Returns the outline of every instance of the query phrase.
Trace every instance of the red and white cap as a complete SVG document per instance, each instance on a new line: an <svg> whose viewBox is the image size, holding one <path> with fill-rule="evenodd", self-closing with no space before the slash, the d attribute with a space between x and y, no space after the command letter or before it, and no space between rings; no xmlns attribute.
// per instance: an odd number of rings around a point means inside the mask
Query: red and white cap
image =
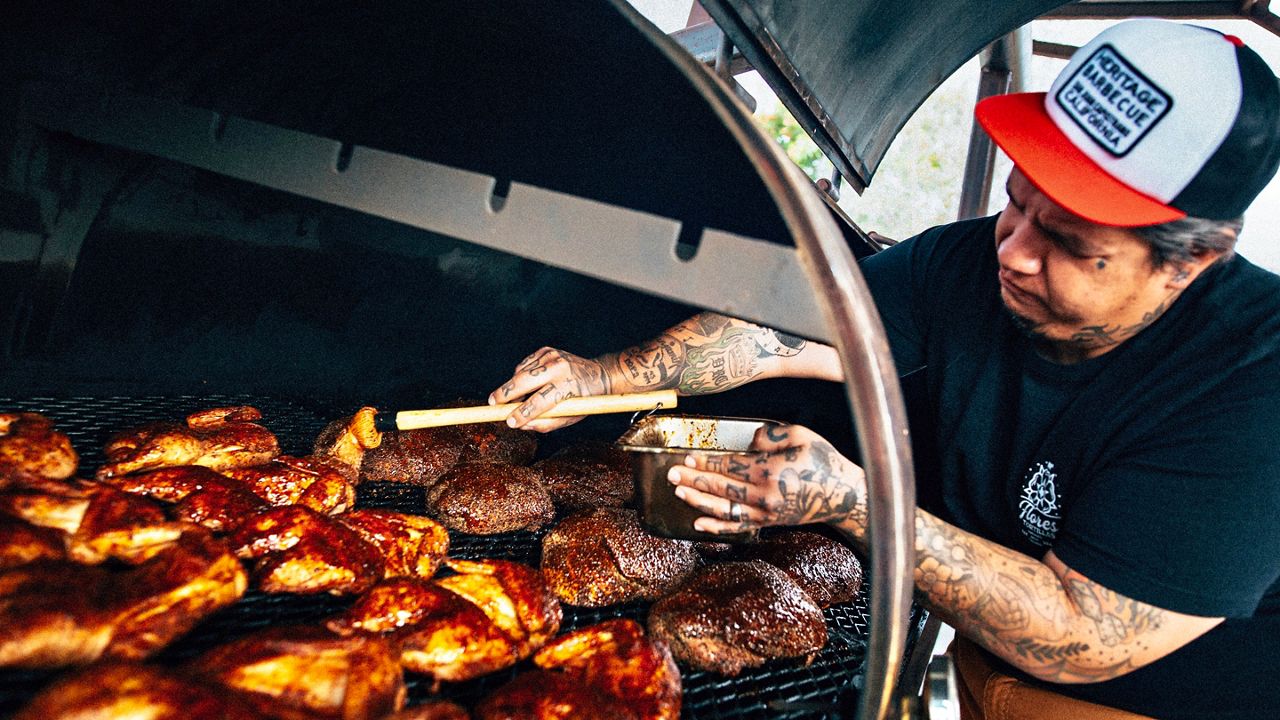
<svg viewBox="0 0 1280 720"><path fill-rule="evenodd" d="M1188 216L1222 220L1239 218L1280 166L1280 84L1264 61L1238 39L1206 28L1144 18L1114 25L1076 52L1047 93L1025 93L989 97L978 104L975 117L1036 188L1067 210L1098 224L1131 227L1164 223Z"/></svg>

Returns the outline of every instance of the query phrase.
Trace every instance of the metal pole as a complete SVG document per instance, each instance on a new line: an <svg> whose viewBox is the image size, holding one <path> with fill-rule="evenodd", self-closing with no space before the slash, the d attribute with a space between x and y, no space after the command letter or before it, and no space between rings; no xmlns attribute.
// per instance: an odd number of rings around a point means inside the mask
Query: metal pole
<svg viewBox="0 0 1280 720"><path fill-rule="evenodd" d="M1031 50L1031 34L1028 25L1023 27L995 41L981 52L982 67L977 100L1011 91L1018 92L1023 91ZM963 220L986 214L990 198L996 147L975 120L972 125L957 219Z"/></svg>

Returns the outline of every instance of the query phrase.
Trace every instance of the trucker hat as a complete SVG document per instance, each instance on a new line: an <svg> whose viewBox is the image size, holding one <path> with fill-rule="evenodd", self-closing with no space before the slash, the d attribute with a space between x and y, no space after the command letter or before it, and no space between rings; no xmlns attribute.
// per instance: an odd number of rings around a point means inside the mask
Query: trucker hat
<svg viewBox="0 0 1280 720"><path fill-rule="evenodd" d="M1050 199L1075 214L1099 224L1130 227L1164 223L1188 216L1227 221L1239 217L1274 175L1280 162L1280 83L1264 61L1237 38L1210 29L1155 19L1138 19L1114 25L1077 51L1047 92L1010 94L986 98L975 109L977 120L1031 182Z"/></svg>

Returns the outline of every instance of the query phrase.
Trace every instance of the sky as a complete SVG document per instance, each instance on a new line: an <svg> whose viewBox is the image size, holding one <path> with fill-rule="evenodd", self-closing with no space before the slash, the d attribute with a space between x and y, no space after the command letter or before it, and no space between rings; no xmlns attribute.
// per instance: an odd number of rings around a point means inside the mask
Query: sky
<svg viewBox="0 0 1280 720"><path fill-rule="evenodd" d="M976 60L963 66L920 108L897 137L864 195L846 192L839 205L863 228L900 238L953 218L958 205L960 176L968 141L968 114L975 96L980 69ZM1280 228L1280 180L1273 180L1245 213L1245 226L1236 249L1252 262L1280 273L1280 240L1275 229ZM1280 38L1248 20L1194 21L1240 37L1264 59L1276 73L1280 73ZM1073 20L1065 21L1037 21L1032 24L1032 36L1036 39L1079 46L1110 25L1111 21ZM628 0L632 5L666 33L685 26L693 0ZM1027 84L1028 90L1046 90L1066 61L1034 56ZM757 114L773 111L777 103L776 96L754 72L736 78L757 100ZM992 213L1004 205L1004 197L1001 188L1010 164L1002 157L995 168L996 186L992 193ZM901 199L906 195L914 196L906 207Z"/></svg>

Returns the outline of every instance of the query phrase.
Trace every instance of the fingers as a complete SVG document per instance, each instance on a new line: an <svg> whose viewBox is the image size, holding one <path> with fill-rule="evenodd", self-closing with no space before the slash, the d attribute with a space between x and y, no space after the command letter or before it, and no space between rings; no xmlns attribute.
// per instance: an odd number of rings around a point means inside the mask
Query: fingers
<svg viewBox="0 0 1280 720"><path fill-rule="evenodd" d="M677 496L693 507L705 513L707 517L697 519L694 524L695 530L720 533L731 533L762 526L766 523L768 516L766 512L755 507L686 486L681 486L676 489Z"/></svg>
<svg viewBox="0 0 1280 720"><path fill-rule="evenodd" d="M516 366L513 376L489 396L489 404L502 404L516 401L546 384L548 368L547 364L551 356L558 354L554 348L544 347L525 358Z"/></svg>
<svg viewBox="0 0 1280 720"><path fill-rule="evenodd" d="M795 447L806 444L818 437L817 434L805 427L797 425L776 425L766 424L755 431L750 448L754 450L765 452L773 452L790 447Z"/></svg>
<svg viewBox="0 0 1280 720"><path fill-rule="evenodd" d="M553 418L543 418L531 420L520 426L523 430L546 433L568 426L582 420L584 416L577 416L573 417Z"/></svg>
<svg viewBox="0 0 1280 720"><path fill-rule="evenodd" d="M682 490L695 490L701 494L711 496L765 513L774 511L778 503L769 493L767 489L714 472L679 466L671 468L668 474L668 480L679 487L675 490L678 496Z"/></svg>
<svg viewBox="0 0 1280 720"><path fill-rule="evenodd" d="M584 363L583 358L549 347L544 347L525 358L517 365L513 377L490 395L489 402L495 404L520 402L506 420L508 426L545 432L577 421L566 419L558 419L541 422L535 427L528 427L531 423L564 399L582 394L582 389L573 369L574 363Z"/></svg>

